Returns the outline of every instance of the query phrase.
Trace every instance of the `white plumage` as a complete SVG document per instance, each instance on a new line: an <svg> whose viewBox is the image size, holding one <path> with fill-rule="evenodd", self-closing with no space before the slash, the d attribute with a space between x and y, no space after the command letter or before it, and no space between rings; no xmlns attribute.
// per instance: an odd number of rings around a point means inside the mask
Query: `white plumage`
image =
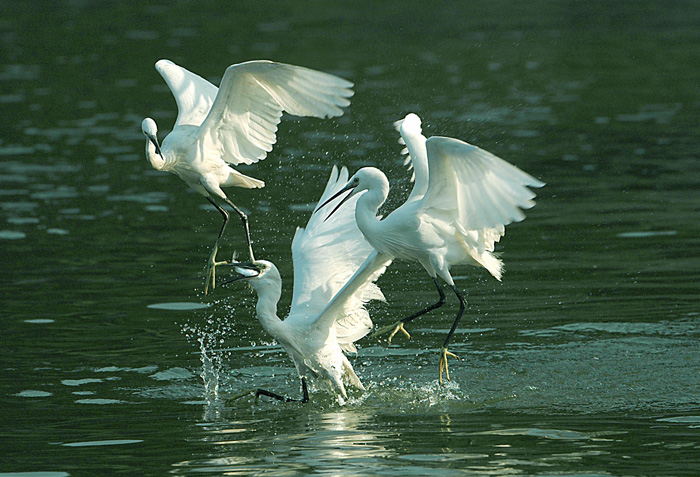
<svg viewBox="0 0 700 477"><path fill-rule="evenodd" d="M306 227L297 229L292 244L292 254L294 270L294 290L289 314L285 320L278 319L276 307L281 294L281 277L273 263L261 260L250 264L236 264L235 269L258 294L257 315L264 329L276 339L292 357L306 392L306 377L315 377L327 382L343 398L347 397L345 384L364 390L363 386L343 352L356 352L354 342L366 335L374 326L363 304L373 299L384 300L383 295L374 282L384 271L390 260L378 256L364 238L357 226L354 216L355 199L348 207L326 220L318 214L312 215ZM349 172L344 168L339 172L335 166L319 203L326 201L346 184Z"/></svg>
<svg viewBox="0 0 700 477"><path fill-rule="evenodd" d="M147 136L146 157L154 168L176 174L195 190L207 198L222 214L224 221L207 266L206 294L210 285L215 286L216 255L229 215L215 200L224 201L235 210L243 222L250 260L254 259L246 215L228 199L221 187L259 188L265 186L263 181L245 175L230 166L254 163L265 158L276 141L277 127L284 111L299 116L310 116L322 118L340 116L350 103L352 83L336 76L297 66L261 60L232 65L227 68L219 88L197 75L168 60L161 60L156 63L156 68L171 89L178 106L178 115L174 128L160 146L157 139L157 127L154 119L146 118L142 124L142 132Z"/></svg>
<svg viewBox="0 0 700 477"><path fill-rule="evenodd" d="M495 243L505 234L505 225L526 218L522 210L534 206L534 193L527 187L542 187L543 183L492 154L477 147L456 139L444 137L432 137L426 140L421 131L419 118L414 114L410 114L397 124L413 165L415 180L413 191L406 202L383 219L377 217L377 212L388 196L389 186L387 178L380 170L370 167L360 169L337 195L350 190L344 201L362 193L356 205L355 215L359 228L367 240L381 256L418 261L433 279L440 295L439 302L379 331L402 331L408 336L404 328L405 323L442 305L446 297L436 277L440 276L454 291L460 302L460 310L442 348L438 375L442 382L442 371L447 369L448 345L467 303L454 284L450 271L452 265L465 264L484 267L500 281L502 273L502 261L493 253Z"/></svg>

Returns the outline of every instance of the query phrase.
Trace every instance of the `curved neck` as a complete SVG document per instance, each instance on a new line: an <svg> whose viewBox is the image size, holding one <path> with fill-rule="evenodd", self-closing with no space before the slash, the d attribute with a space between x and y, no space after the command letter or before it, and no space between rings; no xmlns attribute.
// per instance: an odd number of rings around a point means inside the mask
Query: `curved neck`
<svg viewBox="0 0 700 477"><path fill-rule="evenodd" d="M384 176L383 180L376 180L368 190L357 200L355 211L355 216L358 227L365 237L372 236L372 230L377 227L380 221L377 215L379 209L388 197L389 187L388 182Z"/></svg>
<svg viewBox="0 0 700 477"><path fill-rule="evenodd" d="M280 327L283 323L277 315L277 304L281 296L281 283L270 283L268 282L254 287L258 295L258 300L256 306L256 314L265 331L277 339L280 337Z"/></svg>
<svg viewBox="0 0 700 477"><path fill-rule="evenodd" d="M146 138L146 157L149 162L154 169L159 170L165 170L166 162L163 157L156 152L156 148L152 141Z"/></svg>

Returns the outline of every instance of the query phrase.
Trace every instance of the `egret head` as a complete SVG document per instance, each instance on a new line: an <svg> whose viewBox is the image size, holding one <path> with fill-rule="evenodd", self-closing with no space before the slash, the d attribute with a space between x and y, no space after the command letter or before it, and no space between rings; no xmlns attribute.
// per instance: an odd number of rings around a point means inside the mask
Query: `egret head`
<svg viewBox="0 0 700 477"><path fill-rule="evenodd" d="M154 120L150 118L145 118L142 122L142 133L147 137L146 152L147 158L153 167L157 169L161 169L165 161L158 142L157 135L157 126ZM155 155L151 149L152 145L155 150Z"/></svg>
<svg viewBox="0 0 700 477"><path fill-rule="evenodd" d="M388 182L383 172L376 168L372 167L364 167L356 172L349 180L345 186L335 194L318 207L315 212L316 212L335 199L344 193L348 192L346 196L338 203L331 213L327 216L325 220L329 218L347 201L352 197L362 192L371 190L380 189L384 195L384 199L388 193Z"/></svg>

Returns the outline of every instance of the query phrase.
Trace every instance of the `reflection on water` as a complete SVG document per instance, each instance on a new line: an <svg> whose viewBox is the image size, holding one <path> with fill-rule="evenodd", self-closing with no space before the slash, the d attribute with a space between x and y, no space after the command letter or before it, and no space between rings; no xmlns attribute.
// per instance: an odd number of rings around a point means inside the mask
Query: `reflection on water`
<svg viewBox="0 0 700 477"><path fill-rule="evenodd" d="M0 359L2 475L56 476L102 474L296 474L639 475L695 475L700 447L700 395L698 205L699 10L688 2L490 2L453 2L434 9L419 1L375 4L311 3L302 10L287 2L259 0L234 12L228 3L210 0L157 6L134 2L118 6L88 2L4 2L0 19L0 103L4 123L0 139L0 265L3 353ZM145 160L139 123L148 114L167 127L175 121L172 96L152 66L161 57L171 58L217 83L224 64L266 57L329 71L356 82L353 104L342 118L322 122L286 118L280 125L279 141L268 159L243 171L267 181L263 190L232 192L250 215L252 236L261 257L277 262L286 283L291 283L290 243L296 227L306 222L332 164L382 167L393 186L384 214L403 202L410 185L392 123L412 110L422 116L428 134L453 136L483 146L547 182L526 222L513 225L498 247L508 267L502 284L466 266L453 273L468 294L469 308L454 339L450 384L437 385L438 351L455 313L455 303L412 324L410 342L397 337L391 345L364 339L352 364L368 389L342 404L320 390L309 407L255 399L248 393L260 387L297 397L300 381L287 354L264 334L254 315L254 297L247 290L222 288L203 296L204 265L221 217L170 175L151 170ZM374 322L384 325L432 301L432 285L420 269L397 261L379 281L388 303L371 305ZM223 244L226 254L242 250L242 236L232 233ZM287 287L279 311L283 316L291 295Z"/></svg>
<svg viewBox="0 0 700 477"><path fill-rule="evenodd" d="M298 392L298 379L283 349L266 345L225 348L218 322L210 322L198 330L184 329L199 347L200 364L187 367L147 364L137 367L106 366L45 371L44 387L52 392L29 388L17 393L16 398L49 406L81 406L87 416L107 413L131 414L143 424L125 432L107 422L96 422L90 435L70 434L51 438L67 448L113 446L149 454L153 434L139 430L154 425L164 434L172 431L184 434L171 441L172 473L300 473L327 472L345 475L390 472L424 475L440 469L450 475L465 472L489 475L525 474L555 470L574 476L579 469L634 472L653 466L663 472L674 469L664 454L672 450L679 463L692 462L698 452L697 429L698 362L694 350L698 327L693 319L666 327L655 323L580 323L522 330L511 343L483 342L461 347L453 381L441 387L437 382L437 350L427 350L413 342L404 345L364 344L354 364L368 387L367 393L353 396L342 407L329 395L315 394L311 405L286 404L249 397L232 401L228 397L263 386L290 394ZM650 378L649 369L667 368L667 375ZM171 409L171 418L165 420L152 409ZM191 409L183 430L181 405ZM422 340L430 340L428 333L419 331ZM484 333L495 338L493 328Z"/></svg>

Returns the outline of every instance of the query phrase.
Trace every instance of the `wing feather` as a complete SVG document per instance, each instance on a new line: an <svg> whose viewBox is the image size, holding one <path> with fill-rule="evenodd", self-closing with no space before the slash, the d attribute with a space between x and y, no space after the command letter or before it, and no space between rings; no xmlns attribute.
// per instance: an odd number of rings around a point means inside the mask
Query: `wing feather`
<svg viewBox="0 0 700 477"><path fill-rule="evenodd" d="M426 141L429 175L427 192L421 200L421 208L449 211L454 223L463 235L471 231L482 231L486 229L493 229L488 234L500 238L504 226L524 219L525 215L522 210L533 207L535 194L527 187L542 187L544 183L485 150L456 139L443 137L431 137Z"/></svg>
<svg viewBox="0 0 700 477"><path fill-rule="evenodd" d="M373 283L381 273L363 282L350 296L344 297L331 315L324 313L338 293L373 251L372 247L366 242L355 221L354 212L357 197L353 197L328 219L327 215L334 207L330 203L323 213L314 213L305 228L298 228L292 243L292 253L294 269L294 287L290 315L314 321L325 317L334 321L338 341L344 351L354 351L353 342L366 335L372 328L372 322L364 305L368 301L374 299L384 300L380 289ZM344 166L340 171L334 166L319 204L324 202L347 183L349 174Z"/></svg>
<svg viewBox="0 0 700 477"><path fill-rule="evenodd" d="M199 135L205 142L205 150L218 151L222 159L232 164L250 164L264 159L276 141L276 134L283 112L298 116L310 116L322 118L339 116L343 114L342 108L350 104L349 98L353 95L351 82L330 74L286 64L260 60L229 66L224 74L221 85L209 113L201 124Z"/></svg>
<svg viewBox="0 0 700 477"><path fill-rule="evenodd" d="M165 81L175 98L178 108L178 115L175 126L188 125L200 126L209 112L217 96L218 88L203 78L177 65L170 60L162 59L154 65Z"/></svg>
<svg viewBox="0 0 700 477"><path fill-rule="evenodd" d="M404 119L395 122L394 125L401 136L399 143L407 146L401 151L408 156L404 162L412 172L411 181L415 183L406 203L420 198L424 195L428 184L428 162L426 148L426 137L422 134L421 121L419 117L413 113L408 113Z"/></svg>

